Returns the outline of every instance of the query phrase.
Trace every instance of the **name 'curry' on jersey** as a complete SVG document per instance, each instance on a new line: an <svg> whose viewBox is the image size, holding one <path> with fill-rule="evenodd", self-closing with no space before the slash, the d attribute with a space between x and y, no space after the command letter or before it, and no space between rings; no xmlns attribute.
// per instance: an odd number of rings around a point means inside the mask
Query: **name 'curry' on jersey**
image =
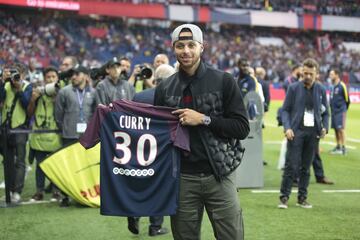
<svg viewBox="0 0 360 240"><path fill-rule="evenodd" d="M186 129L179 124L178 117L170 113L175 109L164 107L158 107L119 99L108 106L99 105L80 142L86 148L90 148L100 141L101 145L100 178L101 214L106 215L131 216L159 216L175 214L178 200L179 175L181 151L189 151L189 138Z"/></svg>

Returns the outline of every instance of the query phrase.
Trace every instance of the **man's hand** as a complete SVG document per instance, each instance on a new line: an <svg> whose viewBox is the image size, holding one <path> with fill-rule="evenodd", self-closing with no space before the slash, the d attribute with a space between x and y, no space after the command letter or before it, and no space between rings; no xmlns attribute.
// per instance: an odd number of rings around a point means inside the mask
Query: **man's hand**
<svg viewBox="0 0 360 240"><path fill-rule="evenodd" d="M293 140L295 135L294 134L293 130L291 129L287 129L285 133L286 138L291 141Z"/></svg>
<svg viewBox="0 0 360 240"><path fill-rule="evenodd" d="M179 109L177 110L172 112L172 114L175 114L179 116L180 122L182 125L193 126L202 125L203 123L204 114L198 112L191 109L186 108L184 109Z"/></svg>
<svg viewBox="0 0 360 240"><path fill-rule="evenodd" d="M13 81L12 84L13 87L16 92L18 92L22 91L22 81Z"/></svg>
<svg viewBox="0 0 360 240"><path fill-rule="evenodd" d="M38 89L34 88L32 92L31 101L36 101L41 95L40 91Z"/></svg>
<svg viewBox="0 0 360 240"><path fill-rule="evenodd" d="M320 138L324 138L326 134L326 129L324 128L322 128L320 136Z"/></svg>

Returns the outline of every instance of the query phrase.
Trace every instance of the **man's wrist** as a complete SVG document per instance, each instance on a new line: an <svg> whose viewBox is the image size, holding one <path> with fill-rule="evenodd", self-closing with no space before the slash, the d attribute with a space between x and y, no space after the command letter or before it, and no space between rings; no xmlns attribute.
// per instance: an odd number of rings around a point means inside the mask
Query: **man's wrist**
<svg viewBox="0 0 360 240"><path fill-rule="evenodd" d="M206 115L204 115L202 119L202 121L203 125L208 126L211 124L211 117Z"/></svg>

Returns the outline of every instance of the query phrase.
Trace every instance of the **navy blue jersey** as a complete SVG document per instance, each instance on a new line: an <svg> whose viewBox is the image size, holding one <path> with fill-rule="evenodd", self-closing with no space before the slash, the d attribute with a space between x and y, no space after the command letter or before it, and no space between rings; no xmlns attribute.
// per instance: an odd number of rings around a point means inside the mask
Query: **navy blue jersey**
<svg viewBox="0 0 360 240"><path fill-rule="evenodd" d="M340 81L337 85L334 86L331 92L330 99L331 114L336 114L341 113L347 111L348 106L350 102L349 99L348 92L346 86L343 82Z"/></svg>
<svg viewBox="0 0 360 240"><path fill-rule="evenodd" d="M96 112L79 142L86 148L90 148L101 140L100 180L101 214L106 215L129 216L155 216L172 215L176 213L178 199L179 175L181 151L190 151L188 132L178 123L178 117L170 113L175 109L164 107L159 107L123 100L112 102L109 107L101 105L97 107Z"/></svg>

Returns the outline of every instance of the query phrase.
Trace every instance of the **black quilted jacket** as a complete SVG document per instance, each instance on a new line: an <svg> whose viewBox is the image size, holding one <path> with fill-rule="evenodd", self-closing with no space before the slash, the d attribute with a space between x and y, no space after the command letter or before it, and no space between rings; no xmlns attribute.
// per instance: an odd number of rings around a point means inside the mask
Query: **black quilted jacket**
<svg viewBox="0 0 360 240"><path fill-rule="evenodd" d="M240 165L244 149L241 146L240 140L246 138L249 132L249 124L246 111L240 91L235 81L231 75L222 71L216 70L202 62L201 63L195 74L195 78L190 84L193 100L193 109L211 117L211 124L207 127L199 125L201 138L215 176L218 181L232 172ZM184 73L180 71L160 83L156 88L155 95L154 105L166 106L176 108L180 108L181 104L182 94L188 83L181 79Z"/></svg>

